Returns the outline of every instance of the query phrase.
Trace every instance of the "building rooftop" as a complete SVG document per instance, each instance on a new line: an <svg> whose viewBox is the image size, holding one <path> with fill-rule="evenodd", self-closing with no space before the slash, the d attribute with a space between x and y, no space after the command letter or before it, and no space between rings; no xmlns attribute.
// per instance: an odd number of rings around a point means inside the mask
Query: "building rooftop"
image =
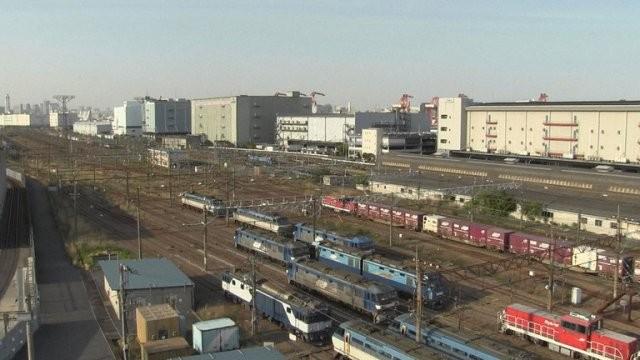
<svg viewBox="0 0 640 360"><path fill-rule="evenodd" d="M217 319L213 319L211 320L198 322L193 324L193 327L201 331L205 331L222 328L231 327L236 325L232 319L228 318L219 318Z"/></svg>
<svg viewBox="0 0 640 360"><path fill-rule="evenodd" d="M569 101L547 102L532 101L514 102L499 102L473 103L467 106L467 110L478 110L482 111L487 110L502 110L505 108L512 110L541 110L546 111L550 109L561 111L578 109L588 111L599 110L620 111L631 110L636 111L640 110L640 100L617 100L615 101Z"/></svg>
<svg viewBox="0 0 640 360"><path fill-rule="evenodd" d="M176 310L172 308L169 304L160 304L156 305L142 306L136 308L136 309L144 319L148 321L152 320L156 320L172 318L177 318L179 315Z"/></svg>
<svg viewBox="0 0 640 360"><path fill-rule="evenodd" d="M146 350L147 354L154 354L174 350L186 349L190 347L188 343L183 337L172 337L167 339L151 341L142 344L142 347Z"/></svg>
<svg viewBox="0 0 640 360"><path fill-rule="evenodd" d="M184 357L177 357L172 360L249 360L284 360L285 358L279 351L270 346L264 346L262 347L254 347L222 352L213 353L209 353Z"/></svg>
<svg viewBox="0 0 640 360"><path fill-rule="evenodd" d="M105 260L99 261L99 265L102 270L111 289L116 290L120 290L120 283L119 264L125 265L130 270L126 275L126 289L141 289L156 288L193 286L194 284L189 278L170 261L164 258L155 259L132 260Z"/></svg>

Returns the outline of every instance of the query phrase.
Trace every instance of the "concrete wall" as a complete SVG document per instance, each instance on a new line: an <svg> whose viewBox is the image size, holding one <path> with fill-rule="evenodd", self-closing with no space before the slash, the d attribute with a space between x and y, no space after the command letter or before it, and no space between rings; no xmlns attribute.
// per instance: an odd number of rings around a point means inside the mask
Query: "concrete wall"
<svg viewBox="0 0 640 360"><path fill-rule="evenodd" d="M364 129L362 132L362 154L372 154L377 158L381 151L383 133L382 129L373 128L369 129Z"/></svg>
<svg viewBox="0 0 640 360"><path fill-rule="evenodd" d="M187 133L191 133L191 108L190 101L185 99L170 99L166 100L145 100L144 105L144 117L143 132L148 133L164 134Z"/></svg>
<svg viewBox="0 0 640 360"><path fill-rule="evenodd" d="M640 111L628 111L598 110L586 111L566 109L555 110L551 108L546 111L541 109L523 110L494 109L484 110L481 105L467 110L467 124L466 149L473 151L539 156L564 157L591 160L618 162L640 162ZM440 127L445 126L441 118Z"/></svg>

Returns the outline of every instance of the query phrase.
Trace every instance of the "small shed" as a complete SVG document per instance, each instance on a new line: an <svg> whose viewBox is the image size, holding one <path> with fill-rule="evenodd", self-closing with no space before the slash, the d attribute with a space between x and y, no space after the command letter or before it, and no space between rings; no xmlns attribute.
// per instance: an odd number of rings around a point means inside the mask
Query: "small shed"
<svg viewBox="0 0 640 360"><path fill-rule="evenodd" d="M141 358L144 360L162 360L191 355L193 351L185 339L181 337L172 338L161 340L151 341L141 345Z"/></svg>
<svg viewBox="0 0 640 360"><path fill-rule="evenodd" d="M220 318L201 322L193 324L193 348L200 353L226 351L238 349L240 336L239 328L231 318Z"/></svg>
<svg viewBox="0 0 640 360"><path fill-rule="evenodd" d="M172 337L176 337L180 335L180 321L179 314L168 304L158 304L160 305L141 306L136 309L136 319L137 337L140 344L152 341L166 339Z"/></svg>

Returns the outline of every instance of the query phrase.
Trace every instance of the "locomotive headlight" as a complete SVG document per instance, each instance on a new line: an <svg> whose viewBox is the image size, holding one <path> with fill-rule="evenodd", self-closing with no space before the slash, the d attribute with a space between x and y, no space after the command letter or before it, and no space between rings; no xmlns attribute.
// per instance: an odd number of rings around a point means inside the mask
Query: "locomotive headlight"
<svg viewBox="0 0 640 360"><path fill-rule="evenodd" d="M377 304L375 306L376 311L377 310L381 310L382 308L382 306Z"/></svg>

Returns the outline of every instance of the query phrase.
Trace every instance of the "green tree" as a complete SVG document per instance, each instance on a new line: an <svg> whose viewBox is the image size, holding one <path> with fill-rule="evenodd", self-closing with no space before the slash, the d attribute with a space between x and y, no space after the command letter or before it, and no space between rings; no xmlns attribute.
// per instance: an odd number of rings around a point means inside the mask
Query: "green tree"
<svg viewBox="0 0 640 360"><path fill-rule="evenodd" d="M538 218L542 217L543 209L542 204L536 201L522 200L520 204L522 214L529 220L532 221Z"/></svg>
<svg viewBox="0 0 640 360"><path fill-rule="evenodd" d="M505 217L517 209L517 202L510 194L503 190L487 190L476 194L473 199L465 204L466 211L474 211L482 214Z"/></svg>

